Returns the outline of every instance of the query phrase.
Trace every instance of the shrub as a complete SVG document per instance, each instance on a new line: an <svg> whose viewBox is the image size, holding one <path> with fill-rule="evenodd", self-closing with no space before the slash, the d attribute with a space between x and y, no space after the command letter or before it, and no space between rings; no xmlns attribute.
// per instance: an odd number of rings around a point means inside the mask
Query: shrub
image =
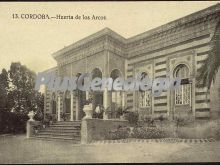
<svg viewBox="0 0 220 165"><path fill-rule="evenodd" d="M112 130L106 133L108 134L105 135L105 139L117 140L118 139L124 139L129 137L129 128L127 127L119 127L118 129L114 130Z"/></svg>
<svg viewBox="0 0 220 165"><path fill-rule="evenodd" d="M0 133L24 133L26 129L26 123L28 119L28 116L24 114L19 114L11 112L5 111L0 111Z"/></svg>
<svg viewBox="0 0 220 165"><path fill-rule="evenodd" d="M63 120L66 121L67 117L66 113L62 112L64 113L60 113L62 114L60 115ZM51 119L53 122L53 117Z"/></svg>
<svg viewBox="0 0 220 165"><path fill-rule="evenodd" d="M129 121L129 124L133 125L137 125L138 121L138 113L136 112L127 112L125 115L125 119Z"/></svg>
<svg viewBox="0 0 220 165"><path fill-rule="evenodd" d="M133 131L131 131L132 129L129 127L122 127L117 129L109 132L105 135L105 139L109 139L113 140L129 138L129 137L131 138L146 139L163 138L167 137L167 134L162 130L155 127L132 127Z"/></svg>
<svg viewBox="0 0 220 165"><path fill-rule="evenodd" d="M147 125L149 127L155 127L156 125L155 124L155 120L150 116L146 115L145 117L144 115L144 121Z"/></svg>
<svg viewBox="0 0 220 165"><path fill-rule="evenodd" d="M134 128L133 132L134 132L133 136L134 138L147 139L161 138L165 138L166 137L166 133L163 131L155 127L137 127L135 128Z"/></svg>
<svg viewBox="0 0 220 165"><path fill-rule="evenodd" d="M123 115L123 111L122 107L119 107L117 110L116 114L116 118L121 118L119 117Z"/></svg>
<svg viewBox="0 0 220 165"><path fill-rule="evenodd" d="M36 115L34 116L34 120L39 121L43 121L44 117L44 116L42 111L37 111Z"/></svg>

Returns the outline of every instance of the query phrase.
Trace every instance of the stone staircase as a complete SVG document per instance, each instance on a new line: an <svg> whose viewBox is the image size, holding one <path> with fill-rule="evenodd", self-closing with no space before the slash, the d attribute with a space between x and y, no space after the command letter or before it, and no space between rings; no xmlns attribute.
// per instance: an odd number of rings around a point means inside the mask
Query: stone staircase
<svg viewBox="0 0 220 165"><path fill-rule="evenodd" d="M62 122L58 122L54 123L48 127L44 129L42 129L33 137L37 139L54 140L58 140L71 141L74 143L80 143L81 137L80 133L81 129L81 121L60 121Z"/></svg>

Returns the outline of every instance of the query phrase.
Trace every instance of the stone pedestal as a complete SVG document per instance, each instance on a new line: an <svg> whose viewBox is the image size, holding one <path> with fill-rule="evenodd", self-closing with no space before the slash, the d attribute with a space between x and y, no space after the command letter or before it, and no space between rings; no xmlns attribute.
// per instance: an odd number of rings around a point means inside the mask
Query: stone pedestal
<svg viewBox="0 0 220 165"><path fill-rule="evenodd" d="M35 132L34 127L37 126L41 126L41 122L39 121L35 121L29 120L27 121L26 130L26 137L29 138L35 135Z"/></svg>

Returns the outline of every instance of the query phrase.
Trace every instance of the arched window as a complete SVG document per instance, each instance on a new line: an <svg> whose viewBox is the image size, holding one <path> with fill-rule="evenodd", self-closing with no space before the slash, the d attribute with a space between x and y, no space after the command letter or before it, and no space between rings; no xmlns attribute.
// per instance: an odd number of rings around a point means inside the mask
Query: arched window
<svg viewBox="0 0 220 165"><path fill-rule="evenodd" d="M184 105L191 104L191 84L189 82L189 78L190 74L189 73L189 69L185 64L181 64L177 66L174 70L174 77L179 77L181 80L181 86L177 89L175 91L175 104L178 105Z"/></svg>
<svg viewBox="0 0 220 165"><path fill-rule="evenodd" d="M141 91L140 89L139 94L139 107L141 108L150 107L151 105L151 96L150 98L151 91L149 90L145 91ZM147 77L147 73L146 72L142 72L141 75L141 80L142 80Z"/></svg>
<svg viewBox="0 0 220 165"><path fill-rule="evenodd" d="M56 96L54 92L52 95L52 114L56 114Z"/></svg>
<svg viewBox="0 0 220 165"><path fill-rule="evenodd" d="M189 78L189 69L185 64L181 64L177 66L175 70L175 77L180 77L181 79L185 79Z"/></svg>

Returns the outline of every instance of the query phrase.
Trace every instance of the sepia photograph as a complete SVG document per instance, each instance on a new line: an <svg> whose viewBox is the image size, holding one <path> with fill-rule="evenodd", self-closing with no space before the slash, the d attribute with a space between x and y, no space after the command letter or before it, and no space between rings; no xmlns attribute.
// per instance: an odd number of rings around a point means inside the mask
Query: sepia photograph
<svg viewBox="0 0 220 165"><path fill-rule="evenodd" d="M63 1L21 2L0 2L0 158L0 164L42 164L69 163L73 164L110 163L199 163L205 162L213 163L220 162L220 1L90 1Z"/></svg>

